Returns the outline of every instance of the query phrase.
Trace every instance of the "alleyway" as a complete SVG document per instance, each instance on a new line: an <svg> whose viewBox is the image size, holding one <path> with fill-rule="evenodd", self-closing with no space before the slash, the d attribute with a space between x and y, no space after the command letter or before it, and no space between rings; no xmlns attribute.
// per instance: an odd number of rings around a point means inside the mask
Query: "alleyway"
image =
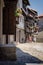
<svg viewBox="0 0 43 65"><path fill-rule="evenodd" d="M25 44L21 43L23 44L18 44L17 47L19 49L23 52L31 55L41 60L43 60L43 43L23 43ZM16 54L20 56L21 55L23 54Z"/></svg>
<svg viewBox="0 0 43 65"><path fill-rule="evenodd" d="M0 65L26 65L30 63L38 63L39 65L41 65L41 63L43 63L43 43L21 43L21 44L16 45L17 49L16 48L17 60L16 61L12 61L12 62L11 61L6 61L6 62L3 61L3 62L0 62ZM35 65L35 64L34 64ZM42 64L43 65L43 64Z"/></svg>

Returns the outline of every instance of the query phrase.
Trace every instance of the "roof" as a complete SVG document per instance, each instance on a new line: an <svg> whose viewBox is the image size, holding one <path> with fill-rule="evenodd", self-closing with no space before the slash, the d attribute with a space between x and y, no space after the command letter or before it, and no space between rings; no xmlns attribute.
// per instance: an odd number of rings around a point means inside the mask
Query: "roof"
<svg viewBox="0 0 43 65"><path fill-rule="evenodd" d="M34 20L35 21L36 21L32 15L30 14L29 16L27 13L24 9L23 7L22 9L24 16L28 17Z"/></svg>
<svg viewBox="0 0 43 65"><path fill-rule="evenodd" d="M41 15L39 15L38 18L43 18L43 14Z"/></svg>
<svg viewBox="0 0 43 65"><path fill-rule="evenodd" d="M30 14L29 16L27 13L24 9L23 7L22 10L24 14L25 15L30 17L32 18L34 17Z"/></svg>
<svg viewBox="0 0 43 65"><path fill-rule="evenodd" d="M34 14L36 14L37 11L34 10L28 7L26 8Z"/></svg>
<svg viewBox="0 0 43 65"><path fill-rule="evenodd" d="M36 15L37 13L37 11L33 9L30 10L35 13Z"/></svg>

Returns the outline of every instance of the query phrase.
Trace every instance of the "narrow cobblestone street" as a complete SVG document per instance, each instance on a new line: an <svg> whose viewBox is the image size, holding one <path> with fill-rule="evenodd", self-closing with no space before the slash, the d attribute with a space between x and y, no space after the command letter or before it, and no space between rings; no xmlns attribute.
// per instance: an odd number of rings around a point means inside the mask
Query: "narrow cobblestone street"
<svg viewBox="0 0 43 65"><path fill-rule="evenodd" d="M23 43L25 44L21 43L23 44L18 44L17 47L18 48L25 53L27 53L37 58L38 58L43 61L43 43Z"/></svg>
<svg viewBox="0 0 43 65"><path fill-rule="evenodd" d="M16 50L17 60L15 61L10 62L12 61L0 61L0 65L29 65L29 63L34 63L34 65L36 64L39 65L43 65L43 43L21 43L15 46L18 48Z"/></svg>

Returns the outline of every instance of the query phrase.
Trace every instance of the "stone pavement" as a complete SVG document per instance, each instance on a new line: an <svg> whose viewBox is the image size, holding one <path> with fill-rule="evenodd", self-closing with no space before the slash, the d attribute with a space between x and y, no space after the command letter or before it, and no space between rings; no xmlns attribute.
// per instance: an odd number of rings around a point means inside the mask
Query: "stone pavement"
<svg viewBox="0 0 43 65"><path fill-rule="evenodd" d="M43 43L21 43L15 46L17 47L16 51L17 59L16 61L5 61L7 62L3 61L0 61L0 65L30 65L28 64L32 65L30 64L37 65L41 65L42 64L43 65L43 49L42 51L43 47ZM40 49L41 49L41 50L40 51Z"/></svg>

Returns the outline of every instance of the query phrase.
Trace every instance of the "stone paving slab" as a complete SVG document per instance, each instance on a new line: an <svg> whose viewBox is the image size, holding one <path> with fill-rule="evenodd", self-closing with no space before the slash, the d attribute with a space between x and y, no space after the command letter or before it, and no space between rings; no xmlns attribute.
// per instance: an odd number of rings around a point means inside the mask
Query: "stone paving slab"
<svg viewBox="0 0 43 65"><path fill-rule="evenodd" d="M15 61L0 61L0 65L43 65L43 52L38 50L34 48L33 48L36 44L36 42L35 44L33 43L34 44L30 43L31 44L25 43L27 44L19 44L16 46L16 50L17 60ZM38 45L42 46L43 44L41 45L42 44L37 44ZM43 47L42 48L43 50ZM39 59L39 57L40 57L40 58Z"/></svg>

